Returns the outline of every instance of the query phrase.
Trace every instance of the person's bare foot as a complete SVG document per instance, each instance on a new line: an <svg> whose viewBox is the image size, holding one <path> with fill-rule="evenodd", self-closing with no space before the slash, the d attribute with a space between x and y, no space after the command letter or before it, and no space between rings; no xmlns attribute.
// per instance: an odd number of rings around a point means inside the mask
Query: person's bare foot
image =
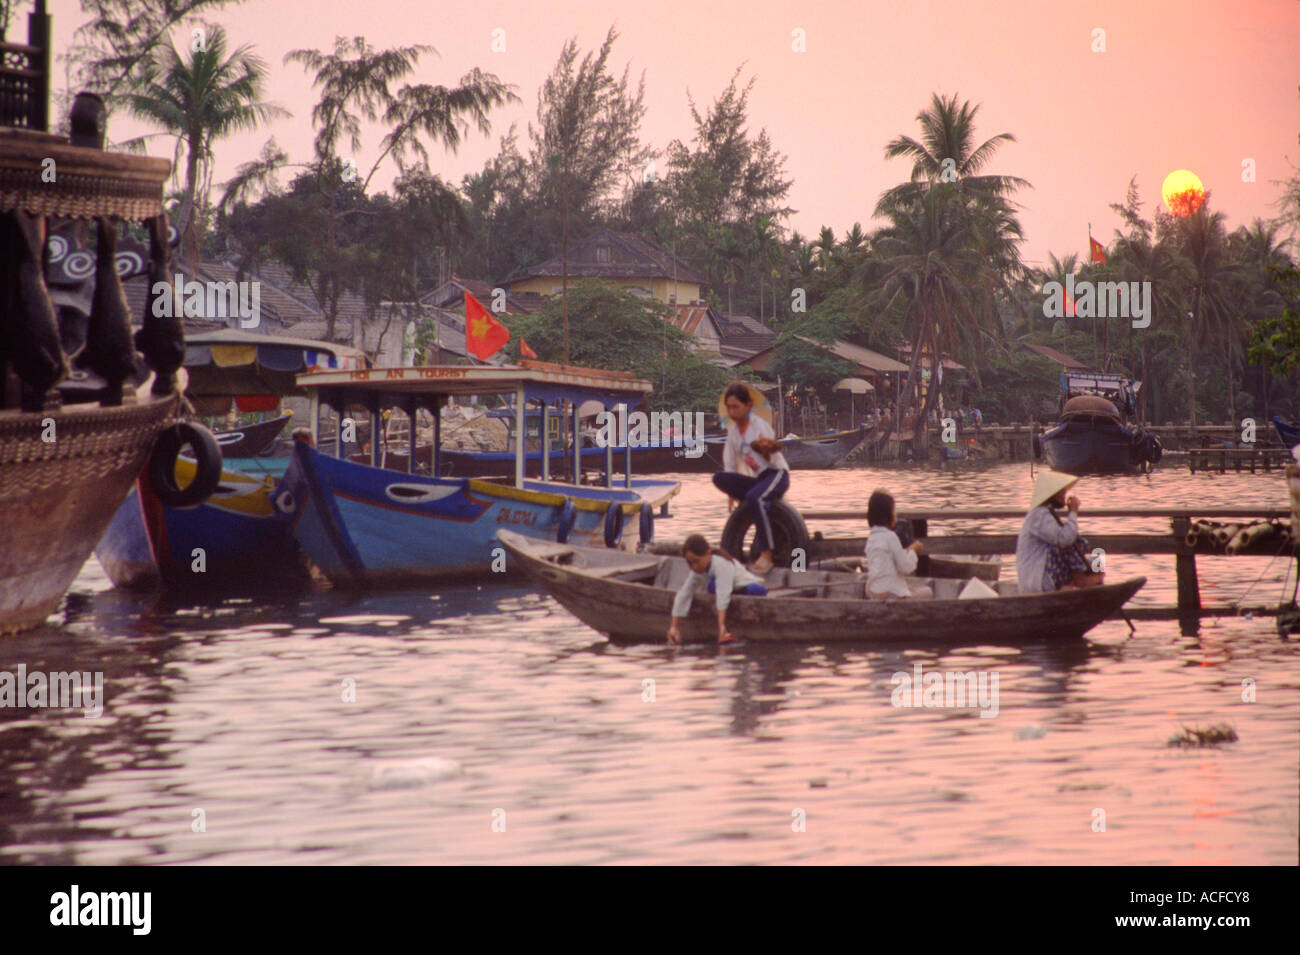
<svg viewBox="0 0 1300 955"><path fill-rule="evenodd" d="M773 560L770 553L765 552L758 557L753 566L753 570L759 574L765 574L771 570L773 566Z"/></svg>
<svg viewBox="0 0 1300 955"><path fill-rule="evenodd" d="M734 637L729 631L719 636L718 643L719 645L740 642L738 638Z"/></svg>

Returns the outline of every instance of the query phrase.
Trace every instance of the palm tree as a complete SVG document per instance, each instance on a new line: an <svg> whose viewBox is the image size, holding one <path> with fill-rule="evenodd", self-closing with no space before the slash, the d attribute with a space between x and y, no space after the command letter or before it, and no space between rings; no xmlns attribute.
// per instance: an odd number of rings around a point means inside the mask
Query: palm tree
<svg viewBox="0 0 1300 955"><path fill-rule="evenodd" d="M764 321L763 280L764 275L770 275L773 281L774 308L773 317L774 321L776 316L775 280L779 273L778 266L782 257L782 248L775 223L770 215L760 215L751 220L750 229L751 259L759 270L760 321Z"/></svg>
<svg viewBox="0 0 1300 955"><path fill-rule="evenodd" d="M1214 340L1230 341L1233 331L1232 283L1239 269L1229 259L1225 227L1225 215L1221 212L1209 213L1208 200L1194 213L1179 220L1176 227L1183 254L1190 262L1192 308L1188 314L1187 343L1189 366L1189 392L1191 424L1196 425L1196 368L1197 346Z"/></svg>
<svg viewBox="0 0 1300 955"><path fill-rule="evenodd" d="M160 46L139 87L127 97L128 108L134 115L163 127L168 135L176 135L176 167L179 171L182 152L185 158L184 200L192 211L191 224L197 219L200 206L206 209L211 180L214 142L241 131L253 129L271 119L290 115L284 108L261 100L266 76L266 64L245 44L227 55L227 35L221 26L210 26L201 49L183 55L170 43ZM198 238L192 227L185 231L185 257L194 263L198 257Z"/></svg>
<svg viewBox="0 0 1300 955"><path fill-rule="evenodd" d="M885 310L900 304L913 325L913 343L906 392L898 407L909 410L914 397L923 353L929 355L932 385L927 391L925 402L914 422L913 441L919 440L938 395L938 363L945 350L953 351L973 343L981 331L981 314L976 290L990 266L974 239L973 215L952 184L935 184L907 208L894 207L889 214L890 224L878 233L873 244L883 263L884 273L876 299Z"/></svg>
<svg viewBox="0 0 1300 955"><path fill-rule="evenodd" d="M985 197L1006 197L1030 183L1017 177L981 173L1003 143L1017 141L1011 133L999 133L974 148L974 120L981 106L968 101L958 102L958 93L946 98L934 93L929 107L920 111L915 118L922 128L920 140L903 134L890 142L885 149L885 158L903 157L912 160L911 180L885 192L877 204L876 215L887 215L889 207L912 200L935 184L947 181L959 183L963 191Z"/></svg>

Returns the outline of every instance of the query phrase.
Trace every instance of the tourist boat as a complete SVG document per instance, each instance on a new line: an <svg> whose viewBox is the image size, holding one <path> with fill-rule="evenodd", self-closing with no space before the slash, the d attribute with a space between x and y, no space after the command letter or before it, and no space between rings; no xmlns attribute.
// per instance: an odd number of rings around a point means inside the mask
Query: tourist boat
<svg viewBox="0 0 1300 955"><path fill-rule="evenodd" d="M194 507L164 504L147 471L143 471L95 548L95 554L115 586L144 590L161 582L170 589L235 592L303 585L308 577L292 533L292 510L278 494L290 455L264 457L293 416L280 414L272 419L215 435L224 459L220 482L210 498ZM306 339L271 337L229 329L189 336L186 349L187 395L199 416L224 416L232 406L248 412L277 410L285 396L306 396L294 381L299 372L319 368L351 370L367 367L364 353L350 347ZM182 457L175 466L181 484L189 479L195 462Z"/></svg>
<svg viewBox="0 0 1300 955"><path fill-rule="evenodd" d="M632 467L636 474L711 473L722 470L724 434L713 434L678 444L656 443L632 446ZM782 442L782 453L793 470L827 469L835 467L859 446L870 432L866 425L857 428L807 437L786 438ZM443 476L500 477L514 473L514 451L471 451L443 449L440 458ZM537 440L529 438L525 466L525 476L538 477L541 473L541 452ZM605 454L604 448L589 445L582 448L580 460L585 470L600 470ZM549 467L552 473L566 473L571 454L563 448L551 448ZM419 445L416 450L417 472L432 473L432 445ZM407 451L400 449L386 449L385 466L406 471ZM621 460L627 451L621 444L612 449L616 460ZM352 455L352 460L362 460L362 455ZM530 423L530 436L536 430Z"/></svg>
<svg viewBox="0 0 1300 955"><path fill-rule="evenodd" d="M748 641L877 644L984 643L1007 645L1075 640L1115 613L1145 584L1144 576L1087 589L1020 596L1013 580L994 583L998 597L958 599L962 581L943 579L924 580L934 588L934 600L884 600L865 597L865 575L822 570L798 571L777 567L765 575L767 597L733 595L726 620L732 634ZM535 540L504 529L497 534L511 561L583 623L617 641L664 641L675 595L690 570L682 557L635 554ZM684 642L716 642L717 618L713 595L697 591L689 616L680 623Z"/></svg>
<svg viewBox="0 0 1300 955"><path fill-rule="evenodd" d="M135 336L121 283L124 274L167 275L171 238L162 201L171 166L167 160L103 152L106 111L97 95L78 93L70 115L71 138L47 134L50 19L41 0L29 16L29 44L8 46L0 72L0 236L0 339L6 343L0 366L0 504L5 524L0 551L0 634L38 625L54 612L144 464L156 454L156 440L175 425L178 404L176 375L183 352L183 330L179 318L156 316L146 307L142 327ZM50 277L66 245L49 240L58 222L95 225L94 253L84 254L74 288L61 288ZM139 261L118 254L122 221L144 223L150 240ZM74 382L63 344L85 334L75 363L89 372ZM139 390L131 383L139 349L151 373Z"/></svg>
<svg viewBox="0 0 1300 955"><path fill-rule="evenodd" d="M494 532L504 524L541 539L621 546L625 520L637 521L637 536L642 543L653 540L655 507L666 515L668 501L681 490L678 482L633 480L624 454L622 487L613 484L613 448L605 449L604 486L550 481L549 429L542 429L543 474L535 481L525 477L523 448L516 448L514 478L505 480L403 474L379 466L380 447L372 442L370 466L338 457L341 429L336 427L333 457L307 442L297 442L283 488L294 509L294 533L304 552L334 584L348 586L397 585L487 573L504 568ZM436 366L302 374L297 382L312 393L312 435L318 434L322 405L342 421L353 406L367 411L373 434L378 434L381 408L397 408L413 420L420 407L432 412L434 422L433 471L440 471L441 406L447 397L509 393L513 397L517 433L523 433L525 407L531 402L567 402L575 417L581 402L595 400L607 408L640 400L652 386L626 373L525 361L518 366ZM408 462L412 459L416 428L408 428Z"/></svg>
<svg viewBox="0 0 1300 955"><path fill-rule="evenodd" d="M1034 455L1053 469L1073 474L1130 474L1148 471L1160 459L1162 451L1159 439L1151 432L1125 421L1134 414L1136 393L1141 384L1116 375L1068 373L1062 373L1062 392L1060 421L1054 428L1033 438Z"/></svg>

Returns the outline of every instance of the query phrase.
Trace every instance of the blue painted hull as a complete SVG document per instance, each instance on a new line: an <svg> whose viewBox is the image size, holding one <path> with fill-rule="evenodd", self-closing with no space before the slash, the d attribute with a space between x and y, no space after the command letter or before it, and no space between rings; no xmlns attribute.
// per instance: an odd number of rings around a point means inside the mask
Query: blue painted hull
<svg viewBox="0 0 1300 955"><path fill-rule="evenodd" d="M672 496L679 486L665 481L641 492L529 481L523 489L481 480L410 475L332 458L305 444L298 444L283 483L296 502L294 533L304 553L336 584L397 586L432 580L510 572L495 532L503 527L533 538L556 541L566 498L574 501L574 522L568 541L586 546L603 546L606 514L611 503L624 513L632 540L637 535L636 520L643 502Z"/></svg>
<svg viewBox="0 0 1300 955"><path fill-rule="evenodd" d="M191 508L174 508L162 504L142 476L121 507L94 552L116 586L139 588L161 583L170 589L233 592L250 592L302 585L307 579L292 532L293 514L279 512L272 503L274 491L255 482L224 499L218 494L205 503ZM231 477L255 478L225 471L222 485Z"/></svg>

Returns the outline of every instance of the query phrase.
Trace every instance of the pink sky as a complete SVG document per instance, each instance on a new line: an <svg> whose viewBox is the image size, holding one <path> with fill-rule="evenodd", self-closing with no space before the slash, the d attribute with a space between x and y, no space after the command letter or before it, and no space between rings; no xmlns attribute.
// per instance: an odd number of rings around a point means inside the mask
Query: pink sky
<svg viewBox="0 0 1300 955"><path fill-rule="evenodd" d="M1300 124L1300 0L1163 0L1045 3L1034 0L834 0L813 4L767 0L590 4L587 0L539 0L453 4L408 0L332 3L315 0L253 0L215 13L236 43L251 43L272 68L268 96L295 116L218 145L216 181L223 181L272 134L296 162L310 157L312 89L301 67L281 65L284 53L295 48L331 48L335 36L364 35L374 47L430 43L441 55L426 57L414 80L449 85L475 65L516 86L523 103L495 112L491 137L471 136L458 155L433 152L435 171L453 182L483 166L512 122L518 122L524 147L527 122L535 118L536 93L566 39L576 35L583 48L596 47L612 22L621 33L612 62L645 72L647 112L641 138L659 148L692 133L686 90L702 105L712 101L740 63L757 81L750 100L751 128L766 127L776 147L787 155L793 227L810 237L825 223L841 234L856 221L872 227L871 212L880 191L908 177L906 162L883 160L883 146L898 133L917 134L914 116L936 90L983 104L976 123L979 140L1008 131L1019 140L1000 149L994 171L1028 178L1034 188L1020 193L1028 262L1087 249L1086 229L1108 244L1119 221L1108 203L1122 201L1128 181L1136 174L1149 216L1164 175L1177 167L1196 171L1233 227L1277 212L1272 204L1297 163ZM63 48L82 15L75 0L52 0L57 47ZM368 170L383 131L369 131L357 167ZM148 130L120 115L109 130L116 140ZM507 52L491 52L491 32L505 28ZM806 53L792 52L792 30L806 30ZM1242 182L1242 161L1256 160L1256 183ZM1105 29L1106 52L1092 52L1094 27ZM157 139L150 153L170 157L172 145ZM371 189L386 187L393 170L382 169Z"/></svg>

